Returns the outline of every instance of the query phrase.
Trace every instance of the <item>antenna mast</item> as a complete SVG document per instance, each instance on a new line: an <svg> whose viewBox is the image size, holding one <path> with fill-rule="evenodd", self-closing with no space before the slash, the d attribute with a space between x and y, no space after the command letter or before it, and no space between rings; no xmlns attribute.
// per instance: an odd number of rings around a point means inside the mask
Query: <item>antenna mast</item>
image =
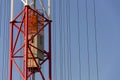
<svg viewBox="0 0 120 80"><path fill-rule="evenodd" d="M52 52L51 42L51 17L50 19L51 13L51 0L48 0L48 6L46 10L46 8L43 3L43 0L39 0L40 2L41 7L43 11L43 13L39 12L39 11L36 7L36 1L38 0L20 0L23 2L24 6L23 10L14 18L14 9L15 5L14 4L14 0L11 0L11 12L10 29L10 56L9 73L9 80L14 80L14 78L12 78L17 76L15 75L14 74L13 69L16 68L15 70L16 70L22 79L23 80L31 80L32 77L32 80L35 80L35 74L38 73L42 80L52 80L52 63L51 56ZM41 69L41 66L46 62L48 62L48 69L45 70L48 70L48 78L44 75ZM48 50L45 50L44 47L44 40L44 36L45 36L48 35L48 40L47 38L48 44ZM19 38L20 34L21 34L24 40L23 41L23 45L22 43L19 47L17 44L17 43L19 40ZM19 59L21 59L23 68L21 69L19 64L17 63ZM48 32L47 34L43 32L46 26L48 28ZM22 49L23 51L23 53L21 54L19 54ZM13 33L16 32L16 35ZM49 11L46 11L47 9ZM14 64L14 68L13 66Z"/></svg>

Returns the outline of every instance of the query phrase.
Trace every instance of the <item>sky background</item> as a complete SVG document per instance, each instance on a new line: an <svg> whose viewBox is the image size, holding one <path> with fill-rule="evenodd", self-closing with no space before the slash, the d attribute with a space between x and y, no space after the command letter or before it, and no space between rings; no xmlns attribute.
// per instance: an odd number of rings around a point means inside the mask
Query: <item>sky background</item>
<svg viewBox="0 0 120 80"><path fill-rule="evenodd" d="M51 14L52 24L52 45L53 73L53 80L98 80L97 77L99 76L99 80L120 80L120 35L120 9L119 11L120 5L120 0L95 0L95 7L94 6L94 0L77 0L65 0L52 0ZM7 80L8 72L8 67L9 45L9 30L10 0L0 0L0 27L1 31L0 38L0 46L1 44L0 53L1 53L0 58L0 80ZM15 0L15 13L14 18L22 8L22 4L20 0ZM21 80L20 76L17 74L16 69L13 70L15 77L13 80ZM96 48L98 51L98 76L97 75L96 54ZM47 63L43 66L43 70L46 77L47 77ZM96 45L95 36L95 27L96 27L96 31L97 47L94 45ZM94 8L95 8L96 22L96 26L94 24L95 20L94 13ZM47 51L47 40L45 40L45 48ZM38 75L37 73L36 76L36 80L41 80ZM47 4L46 1L48 0L44 0L45 2L43 3ZM47 28L46 30L45 34L46 32L47 34ZM20 61L18 61L19 63L20 65ZM77 7L78 4L78 9ZM19 43L20 44L21 40Z"/></svg>

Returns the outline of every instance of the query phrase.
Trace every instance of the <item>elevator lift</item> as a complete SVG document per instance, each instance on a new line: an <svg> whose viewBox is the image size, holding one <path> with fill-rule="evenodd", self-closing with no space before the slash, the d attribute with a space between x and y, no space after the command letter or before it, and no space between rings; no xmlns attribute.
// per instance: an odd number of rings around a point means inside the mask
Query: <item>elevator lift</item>
<svg viewBox="0 0 120 80"><path fill-rule="evenodd" d="M29 25L28 23L28 39L30 39L36 32L37 34L37 32L40 28L44 26L44 19L42 17L38 16L39 15L33 12L34 11L29 10L28 21ZM30 44L38 48L43 51L44 49L44 28L40 33L31 40L29 44ZM28 67L30 71L34 71L34 73L32 75L32 80L35 80L35 72L39 72L37 70L37 66L35 62L32 58L32 55L30 54L28 54ZM37 62L39 64L40 61L44 60L44 56L43 53L36 49L32 47L30 47ZM32 4L31 3L30 7L37 11L39 10L37 9L36 8L36 0L34 0ZM43 11L41 11L40 14L43 15Z"/></svg>

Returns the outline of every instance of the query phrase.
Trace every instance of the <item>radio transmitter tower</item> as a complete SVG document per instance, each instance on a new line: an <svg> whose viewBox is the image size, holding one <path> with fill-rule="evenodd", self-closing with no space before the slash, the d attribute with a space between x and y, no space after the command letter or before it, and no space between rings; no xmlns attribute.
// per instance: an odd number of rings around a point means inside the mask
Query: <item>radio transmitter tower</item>
<svg viewBox="0 0 120 80"><path fill-rule="evenodd" d="M14 71L13 72L13 68L17 68L16 69L18 73L22 79L23 80L31 80L31 76L32 76L32 80L35 80L35 74L38 72L42 80L48 79L46 80L52 80L52 70L51 51L51 29L50 8L50 0L47 0L48 6L47 10L45 7L47 5L43 4L43 2L42 0L38 0L41 6L42 10L42 12L37 9L36 6L36 0L21 0L24 5L24 7L22 11L15 17L13 17L14 15L14 6L18 4L14 4L14 0L11 0L11 13L10 30L10 56L9 73L9 80L14 80L15 75L13 75ZM46 78L41 69L42 68L41 66L48 61L48 69L45 70L48 70L48 78ZM47 33L48 37L47 39L48 43L48 50L45 50L44 45L44 38ZM21 34L23 38L23 43L18 49L17 44L17 43L20 37ZM22 62L22 68L18 65L17 60L19 60L20 58ZM44 29L47 27L48 28L48 32L46 33L44 33ZM23 51L23 53L19 54L19 53L22 49ZM16 36L13 35L16 34ZM40 80L39 78L38 80Z"/></svg>

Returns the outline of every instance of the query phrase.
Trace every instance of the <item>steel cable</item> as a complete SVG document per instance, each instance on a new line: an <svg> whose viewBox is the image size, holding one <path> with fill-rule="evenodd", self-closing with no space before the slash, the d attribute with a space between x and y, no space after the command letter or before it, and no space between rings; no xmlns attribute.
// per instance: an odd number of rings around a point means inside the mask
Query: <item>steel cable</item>
<svg viewBox="0 0 120 80"><path fill-rule="evenodd" d="M66 36L67 40L66 38L67 42L67 50L66 48L67 52L67 55L69 56L68 52L69 54L68 50L70 49L68 49L69 45L68 40L68 26L69 28L68 21L68 14L67 10L68 10L67 0L66 1L66 19L67 29L66 27L67 31L66 30L67 33L66 34L67 38ZM69 80L69 59L67 56L66 60L67 58L67 68L68 66L67 71L67 80Z"/></svg>
<svg viewBox="0 0 120 80"><path fill-rule="evenodd" d="M6 46L5 45L6 45L6 39L5 39L6 33L5 33L6 32L5 18L4 18L5 14L2 15L3 24L2 25L3 25L3 42L4 44L3 44L3 59L2 59L2 62L3 64L2 64L2 80L5 80L4 78L5 78L4 75L5 75L5 71L4 70L5 70L5 53L6 53L6 50L5 50L6 48L5 48ZM5 4L6 2L4 1L4 3L2 3L2 6L5 7L5 9L6 9L6 4ZM6 10L3 11L4 13L6 12ZM5 42L5 43L4 43Z"/></svg>
<svg viewBox="0 0 120 80"><path fill-rule="evenodd" d="M9 22L10 18L9 20L10 16L9 14L10 12L10 8L9 10L10 6L10 1L6 1L6 10L5 8L6 12L6 15L5 20L6 18L5 23L6 21L5 25L6 24L5 28L6 26L6 56L5 54L6 58L5 57L6 61L5 65L6 63L5 67L6 65L6 72L5 70L6 74L7 78L6 76L7 79L5 80L8 80L8 70L9 56Z"/></svg>
<svg viewBox="0 0 120 80"><path fill-rule="evenodd" d="M96 58L96 63L97 75L97 80L99 80L99 69L98 56L98 46L97 35L97 31L96 18L97 20L96 13L96 4L95 0L93 0L94 12L94 24L95 36L95 46Z"/></svg>
<svg viewBox="0 0 120 80"><path fill-rule="evenodd" d="M86 8L85 6L86 10L86 20L87 32L86 30L87 34L86 32L87 36L87 47L88 59L88 80L90 80L90 57L89 44L89 30L88 26L89 28L88 19L88 2L89 1L85 0Z"/></svg>
<svg viewBox="0 0 120 80"><path fill-rule="evenodd" d="M1 29L2 26L1 24L2 22L2 17L1 19L2 15L2 0L0 0L0 12L1 10L0 15L0 36L1 38L1 33L2 29L1 31L2 27Z"/></svg>
<svg viewBox="0 0 120 80"><path fill-rule="evenodd" d="M66 42L65 50L65 54L66 52L65 57L65 67L66 75L65 80L69 80L69 63L68 52L69 54L68 49L68 45L69 47L68 42L68 19L67 21L68 17L68 12L67 11L68 9L67 0L65 2L65 7L64 5L65 9L65 21L66 25L65 23L66 26L64 31L66 32L64 37L65 39L63 40L66 40L65 44Z"/></svg>
<svg viewBox="0 0 120 80"><path fill-rule="evenodd" d="M80 56L81 58L80 52L81 54L80 49L80 24L79 23L80 21L79 16L80 18L79 11L79 0L77 0L77 24L78 36L78 51L79 63L79 76L80 74L79 79L81 80L81 59Z"/></svg>
<svg viewBox="0 0 120 80"><path fill-rule="evenodd" d="M63 10L62 13L63 11L62 15L62 19L63 23L62 21L63 25L63 31L62 29L63 37L63 75L64 79L62 80L66 80L66 66L65 61L66 63L65 54L65 15L64 17L65 13L64 14L65 10L65 4L64 3L66 2L62 1L63 6L62 9Z"/></svg>
<svg viewBox="0 0 120 80"><path fill-rule="evenodd" d="M2 70L2 80L7 80L8 78L8 60L9 46L9 26L8 28L9 24L9 19L8 21L9 17L8 19L9 15L8 16L9 12L9 9L8 11L9 7L9 1L7 4L7 1L4 1L3 5L2 3L2 8L3 6L5 10L4 11L5 14L3 14L2 19L1 23L2 22L3 22L2 26L3 24L3 42L4 40L3 44L4 42L3 47L3 58L2 63L3 61ZM7 77L3 77L3 75L5 76Z"/></svg>
<svg viewBox="0 0 120 80"><path fill-rule="evenodd" d="M8 75L7 74L8 68L7 63L8 65L8 61L7 58L8 60L8 55L6 55L10 52L8 52L9 48L8 50L9 46L8 41L9 40L8 37L8 17L7 19L8 15L8 9L7 11L8 7L7 1L5 1L5 18L4 16L5 20L4 22L5 24L4 28L5 26L5 40L4 38L5 44L5 54L4 52L5 56L5 65L3 66L5 66L4 70L5 68L4 72L4 76L6 76L5 79L7 80Z"/></svg>
<svg viewBox="0 0 120 80"><path fill-rule="evenodd" d="M57 58L56 53L57 55L56 50L56 0L53 0L53 22L54 20L53 25L53 45L54 45L53 49L54 47L53 51L54 49L53 53L54 51L53 56L54 60L52 61L54 61L53 66L54 64L54 74L52 75L54 75L53 79L56 80L57 80L57 68L56 63L57 59L56 56Z"/></svg>
<svg viewBox="0 0 120 80"><path fill-rule="evenodd" d="M59 32L60 40L60 47L59 45L60 49L60 80L63 80L63 53L62 49L63 51L62 44L62 0L59 0L59 30L60 34Z"/></svg>
<svg viewBox="0 0 120 80"><path fill-rule="evenodd" d="M71 17L70 12L71 14L70 7L70 1L68 1L68 15L69 13L68 17L69 15L68 21L69 27L68 28L69 40L69 55L68 53L69 57L69 62L70 60L69 64L70 76L70 80L72 80L72 73L71 69L72 71L71 63L72 65L71 58L71 54L72 56L71 49L71 27L70 20L71 22Z"/></svg>
<svg viewBox="0 0 120 80"><path fill-rule="evenodd" d="M67 0L66 4L66 8L67 10L66 9L67 13L66 11L67 23L66 21L67 25L67 44L68 52L67 50L68 54L67 53L68 56L68 60L67 58L68 63L67 61L68 65L68 80L72 80L71 66L71 38L70 25L70 18L71 20L70 15L70 2L71 1Z"/></svg>

